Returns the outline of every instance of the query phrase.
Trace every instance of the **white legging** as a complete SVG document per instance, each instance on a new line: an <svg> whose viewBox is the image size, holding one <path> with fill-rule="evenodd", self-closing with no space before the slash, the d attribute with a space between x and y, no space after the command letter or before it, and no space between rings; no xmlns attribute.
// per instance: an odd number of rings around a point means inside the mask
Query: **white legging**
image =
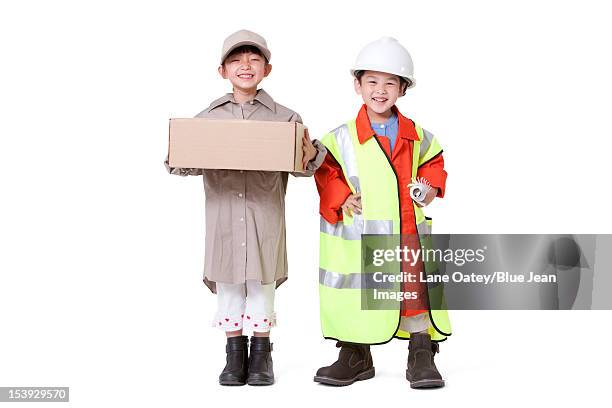
<svg viewBox="0 0 612 408"><path fill-rule="evenodd" d="M275 282L263 285L259 281L253 280L248 280L244 283L236 284L216 283L218 306L212 325L226 331L234 331L244 329L251 332L268 332L270 328L276 325L276 320L274 309Z"/></svg>

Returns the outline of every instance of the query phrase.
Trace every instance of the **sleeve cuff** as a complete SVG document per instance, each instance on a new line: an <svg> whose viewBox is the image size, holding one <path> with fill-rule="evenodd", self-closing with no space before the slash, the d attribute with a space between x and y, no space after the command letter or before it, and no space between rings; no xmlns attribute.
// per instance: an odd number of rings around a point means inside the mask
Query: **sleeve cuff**
<svg viewBox="0 0 612 408"><path fill-rule="evenodd" d="M313 171L313 172L319 168L323 162L327 154L327 150L323 144L323 143L318 140L319 139L315 139L311 141L313 145L317 150L317 154L314 159L308 162L306 170Z"/></svg>

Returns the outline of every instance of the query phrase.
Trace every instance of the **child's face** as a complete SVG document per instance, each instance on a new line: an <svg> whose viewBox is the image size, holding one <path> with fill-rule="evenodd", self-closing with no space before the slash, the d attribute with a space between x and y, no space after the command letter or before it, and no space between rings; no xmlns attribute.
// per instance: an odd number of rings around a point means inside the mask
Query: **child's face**
<svg viewBox="0 0 612 408"><path fill-rule="evenodd" d="M376 113L382 114L388 111L396 102L402 92L400 80L398 76L382 72L374 71L365 71L360 81L356 78L354 84L356 93L361 95L366 106Z"/></svg>
<svg viewBox="0 0 612 408"><path fill-rule="evenodd" d="M262 81L264 77L268 76L272 68L271 64L266 64L265 58L257 54L249 52L238 54L231 54L219 68L219 72L224 79L228 79L234 88L243 91L251 91L257 88L258 84Z"/></svg>

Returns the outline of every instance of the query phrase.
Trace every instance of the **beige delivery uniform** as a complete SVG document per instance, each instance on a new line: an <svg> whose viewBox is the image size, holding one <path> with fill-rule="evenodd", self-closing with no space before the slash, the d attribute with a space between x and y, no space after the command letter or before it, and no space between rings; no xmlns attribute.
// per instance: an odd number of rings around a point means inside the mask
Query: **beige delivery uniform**
<svg viewBox="0 0 612 408"><path fill-rule="evenodd" d="M285 196L288 178L288 172L192 169L170 168L166 157L165 166L170 173L184 176L191 175L203 175L205 194L205 249L204 282L216 294L215 282L241 284L248 280L256 280L265 285L276 281L276 288L287 279L287 267L285 224ZM302 122L301 117L295 112L275 102L264 90L259 89L253 101L242 104L236 103L231 92L211 103L209 107L195 116L200 118L261 120L291 122ZM308 164L305 173L291 173L295 176L312 176L323 161L327 152L322 143L317 140L312 141L318 152L316 157Z"/></svg>

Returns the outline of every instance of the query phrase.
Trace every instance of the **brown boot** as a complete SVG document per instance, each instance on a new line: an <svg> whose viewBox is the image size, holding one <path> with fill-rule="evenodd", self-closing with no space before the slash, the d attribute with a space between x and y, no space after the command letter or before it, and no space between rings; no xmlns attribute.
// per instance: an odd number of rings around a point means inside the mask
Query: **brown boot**
<svg viewBox="0 0 612 408"><path fill-rule="evenodd" d="M434 363L434 357L435 353L439 352L439 344L432 342L429 333L416 333L411 335L409 346L409 351L406 374L406 378L410 381L411 388L436 388L444 386L444 382Z"/></svg>
<svg viewBox="0 0 612 408"><path fill-rule="evenodd" d="M369 345L342 342L338 341L335 347L341 347L338 360L330 366L320 368L317 372L314 381L329 385L344 386L349 385L358 380L365 380L374 377L375 371Z"/></svg>

